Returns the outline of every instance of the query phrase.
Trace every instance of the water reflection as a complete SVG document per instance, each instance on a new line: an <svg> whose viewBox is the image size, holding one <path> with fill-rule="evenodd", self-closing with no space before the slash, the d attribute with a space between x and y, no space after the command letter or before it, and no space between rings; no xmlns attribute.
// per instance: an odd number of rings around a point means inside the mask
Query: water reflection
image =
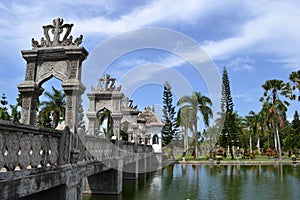
<svg viewBox="0 0 300 200"><path fill-rule="evenodd" d="M180 199L186 200L187 199L270 199L274 200L279 199L300 199L300 195L299 191L300 185L300 167L298 166L275 164L277 165L255 165L251 166L237 165L171 165L157 172L146 175L140 174L139 181L125 181L122 194L118 196L111 196L107 198L107 196L89 197L86 196L82 199L116 199L126 200L131 199L135 200L144 199L169 199L173 200Z"/></svg>

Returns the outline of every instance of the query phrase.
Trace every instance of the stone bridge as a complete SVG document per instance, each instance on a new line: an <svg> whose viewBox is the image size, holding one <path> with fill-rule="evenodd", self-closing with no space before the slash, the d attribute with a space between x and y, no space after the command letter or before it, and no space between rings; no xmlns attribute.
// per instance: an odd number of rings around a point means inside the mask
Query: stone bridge
<svg viewBox="0 0 300 200"><path fill-rule="evenodd" d="M0 175L0 199L41 199L45 200L50 199L81 199L82 192L97 194L119 194L122 190L122 178L136 179L139 173L146 173L160 167L159 157L152 152L152 146L142 145L120 141L112 141L94 136L86 135L78 131L78 134L71 133L67 127L62 131L43 128L39 128L27 125L16 124L6 121L0 120L0 166L1 170Z"/></svg>
<svg viewBox="0 0 300 200"><path fill-rule="evenodd" d="M132 101L123 94L120 86L115 86L115 79L107 75L99 79L96 87L91 86L91 92L87 94L90 104L87 113L87 117L89 121L87 135L84 130L78 127L78 115L80 98L86 89L81 80L82 64L89 54L84 47L80 46L83 36L81 35L73 41L74 36L70 35L73 24L63 24L63 19L58 18L53 20L53 24L43 26L44 36L38 41L32 38L32 50L22 50L22 55L26 62L25 81L17 86L22 97L21 125L5 121L0 121L0 199L81 199L82 192L93 193L119 194L122 189L122 178L136 179L139 173L145 173L159 168L161 164L161 129L163 124L148 107L143 113L138 110L137 106L133 106ZM63 82L61 85L66 97L65 118L65 130L58 130L35 127L38 102L39 97L43 91L42 84L53 77ZM99 137L99 116L103 110L109 110L113 121L112 138ZM121 137L121 131L127 134L127 141L123 141Z"/></svg>

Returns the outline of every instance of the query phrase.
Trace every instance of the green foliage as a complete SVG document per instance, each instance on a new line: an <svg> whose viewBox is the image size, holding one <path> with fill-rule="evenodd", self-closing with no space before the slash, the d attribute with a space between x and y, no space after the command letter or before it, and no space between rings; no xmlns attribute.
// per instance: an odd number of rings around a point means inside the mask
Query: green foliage
<svg viewBox="0 0 300 200"><path fill-rule="evenodd" d="M15 123L20 123L21 115L20 111L18 111L18 106L19 108L18 104L14 105L10 105L11 115L11 120Z"/></svg>
<svg viewBox="0 0 300 200"><path fill-rule="evenodd" d="M8 103L6 99L7 98L5 94L6 93L3 93L0 101L0 119L5 120L10 120L10 116L8 112L8 108L7 107Z"/></svg>
<svg viewBox="0 0 300 200"><path fill-rule="evenodd" d="M163 106L162 113L163 120L162 120L165 125L164 126L162 129L162 138L163 146L164 146L170 143L173 138L177 135L178 131L177 121L176 116L175 106L173 104L173 97L171 89L173 89L172 88L169 82L165 82L164 84L163 99Z"/></svg>
<svg viewBox="0 0 300 200"><path fill-rule="evenodd" d="M282 154L280 136L279 132L279 128L284 124L286 120L286 115L287 107L290 104L286 101L281 99L281 97L289 97L290 93L289 89L285 83L281 80L273 79L272 80L268 80L261 86L264 90L263 97L261 97L260 101L263 102L263 107L267 107L266 111L268 112L267 117L268 115L268 122L272 127L274 131L274 144L275 150L279 152L280 159Z"/></svg>
<svg viewBox="0 0 300 200"><path fill-rule="evenodd" d="M284 148L285 150L296 149L296 148L300 149L300 122L299 115L297 111L295 111L293 120L291 124L287 124L282 131L283 135L283 142Z"/></svg>
<svg viewBox="0 0 300 200"><path fill-rule="evenodd" d="M230 83L228 74L226 69L224 66L222 78L221 97L221 120L219 121L223 121L223 126L219 140L220 145L224 148L229 147L231 158L234 159L233 149L233 146L237 145L238 141L239 141L238 128L236 122L236 117L233 111L233 105L234 107L233 101L231 96Z"/></svg>
<svg viewBox="0 0 300 200"><path fill-rule="evenodd" d="M105 121L107 126L103 127L104 134L109 138L111 138L112 137L114 133L113 132L113 119L111 113L111 111L105 108L101 110L97 113L97 126L100 128L101 125L102 127Z"/></svg>
<svg viewBox="0 0 300 200"><path fill-rule="evenodd" d="M65 109L66 103L64 91L55 89L52 85L52 93L46 91L44 94L48 99L48 101L45 101L41 102L41 110L38 117L37 122L38 125L44 127L49 127L56 128L60 122L64 121L65 119Z"/></svg>
<svg viewBox="0 0 300 200"><path fill-rule="evenodd" d="M191 96L184 96L180 98L177 104L179 106L181 106L179 112L183 112L179 115L183 117L189 117L181 121L183 126L192 126L190 127L189 127L193 133L195 145L195 149L196 159L198 159L198 149L199 137L200 135L198 131L198 110L202 116L204 124L207 126L209 125L209 120L212 116L213 114L211 108L212 103L210 99L199 92L193 92Z"/></svg>
<svg viewBox="0 0 300 200"><path fill-rule="evenodd" d="M292 83L293 87L292 85L292 90L294 91L298 90L298 95L296 93L296 92L291 95L291 99L294 99L292 100L296 99L297 96L298 96L298 100L300 103L300 70L296 71L298 72L292 72L289 77L289 79Z"/></svg>

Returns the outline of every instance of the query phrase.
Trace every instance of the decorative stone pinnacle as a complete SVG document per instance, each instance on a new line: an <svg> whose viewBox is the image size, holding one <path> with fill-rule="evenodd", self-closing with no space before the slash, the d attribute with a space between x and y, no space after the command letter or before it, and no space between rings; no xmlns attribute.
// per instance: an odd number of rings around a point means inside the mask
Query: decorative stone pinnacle
<svg viewBox="0 0 300 200"><path fill-rule="evenodd" d="M116 88L114 84L115 84L115 80L117 79L113 78L110 78L110 75L106 74L103 78L98 79L98 82L97 91L119 91L121 90L121 86L120 86ZM95 88L92 87L92 91L95 91Z"/></svg>
<svg viewBox="0 0 300 200"><path fill-rule="evenodd" d="M44 37L42 37L40 43L33 38L32 39L32 47L35 48L47 47L64 46L78 46L82 43L83 36L81 35L73 41L73 37L72 35L68 36L71 32L73 25L74 24L63 24L63 19L59 18L57 18L53 20L53 25L47 25L43 26L44 32ZM51 30L52 35L54 35L52 41L49 34L49 30ZM61 41L60 36L64 33L62 40Z"/></svg>
<svg viewBox="0 0 300 200"><path fill-rule="evenodd" d="M132 100L127 97L126 97L124 98L123 98L122 102L123 102L122 106L124 107L122 108L129 109L137 109L137 106L133 106L133 100Z"/></svg>

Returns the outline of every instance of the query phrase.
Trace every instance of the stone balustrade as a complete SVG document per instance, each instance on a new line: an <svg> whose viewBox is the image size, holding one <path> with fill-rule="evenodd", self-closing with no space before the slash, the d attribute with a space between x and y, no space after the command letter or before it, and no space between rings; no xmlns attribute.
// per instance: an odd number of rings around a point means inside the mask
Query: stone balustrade
<svg viewBox="0 0 300 200"><path fill-rule="evenodd" d="M96 136L81 134L72 134L67 126L63 131L37 127L21 124L14 124L8 121L4 121L0 120L0 167L1 171L13 171L17 170L39 168L49 166L58 166L71 163L75 163L79 161L103 161L134 156L138 154L148 153L152 153L152 146L142 144L138 144L121 141L111 141L107 139L103 139Z"/></svg>
<svg viewBox="0 0 300 200"><path fill-rule="evenodd" d="M19 124L14 124L8 121L4 121L0 120L0 167L1 171L12 171L20 169L25 169L38 168L47 166L58 165L62 165L68 163L70 158L70 153L69 151L71 134L68 129L61 131L51 129L35 127Z"/></svg>

